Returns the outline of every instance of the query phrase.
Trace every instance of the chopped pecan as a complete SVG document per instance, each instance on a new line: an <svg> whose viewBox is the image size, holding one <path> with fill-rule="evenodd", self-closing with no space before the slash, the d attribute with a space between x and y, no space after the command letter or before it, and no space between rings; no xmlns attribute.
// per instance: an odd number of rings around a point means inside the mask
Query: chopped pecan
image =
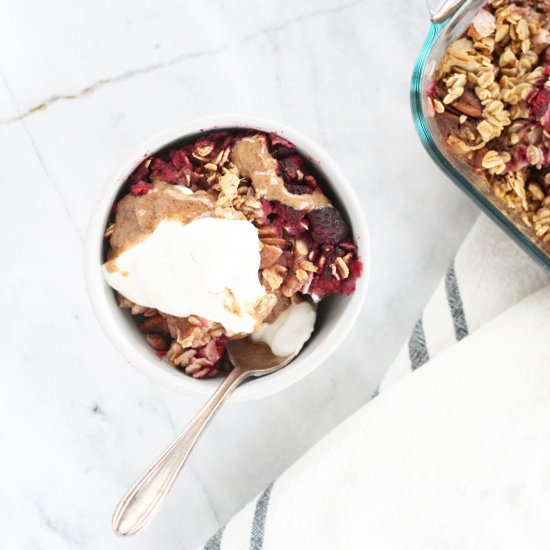
<svg viewBox="0 0 550 550"><path fill-rule="evenodd" d="M282 254L282 251L280 247L267 244L262 247L261 253L261 260L260 269L264 269L272 266L275 264Z"/></svg>
<svg viewBox="0 0 550 550"><path fill-rule="evenodd" d="M261 238L261 242L265 245L269 245L276 246L282 248L288 247L288 243L286 239L277 237L267 237L265 238Z"/></svg>
<svg viewBox="0 0 550 550"><path fill-rule="evenodd" d="M281 236L282 232L282 230L276 226L270 225L270 226L259 228L258 233L261 239L270 237L273 238L277 238Z"/></svg>
<svg viewBox="0 0 550 550"><path fill-rule="evenodd" d="M460 97L451 103L452 107L453 107L465 115L475 118L480 118L483 113L483 107L480 100L470 86L467 86Z"/></svg>

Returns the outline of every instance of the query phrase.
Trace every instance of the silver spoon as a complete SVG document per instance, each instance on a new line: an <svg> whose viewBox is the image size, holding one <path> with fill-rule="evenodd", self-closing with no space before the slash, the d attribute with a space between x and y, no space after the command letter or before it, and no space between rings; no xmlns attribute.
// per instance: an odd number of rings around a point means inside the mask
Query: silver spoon
<svg viewBox="0 0 550 550"><path fill-rule="evenodd" d="M234 368L226 377L212 396L191 422L176 439L136 482L121 500L114 513L112 523L114 531L121 536L133 535L141 530L150 522L174 483L196 442L215 414L234 389L249 377L264 376L285 367L297 354L281 357L274 355L266 344L253 342L248 338L229 342L227 347L228 353Z"/></svg>

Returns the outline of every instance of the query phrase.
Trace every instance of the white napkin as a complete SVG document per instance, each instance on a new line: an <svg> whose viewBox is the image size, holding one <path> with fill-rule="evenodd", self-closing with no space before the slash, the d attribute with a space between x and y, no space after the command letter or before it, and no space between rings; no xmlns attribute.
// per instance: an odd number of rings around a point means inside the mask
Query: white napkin
<svg viewBox="0 0 550 550"><path fill-rule="evenodd" d="M480 218L461 248L451 268L430 301L411 336L381 385L379 395L336 428L236 515L202 547L206 550L381 549L461 550L550 549L550 276L533 262L485 218Z"/></svg>

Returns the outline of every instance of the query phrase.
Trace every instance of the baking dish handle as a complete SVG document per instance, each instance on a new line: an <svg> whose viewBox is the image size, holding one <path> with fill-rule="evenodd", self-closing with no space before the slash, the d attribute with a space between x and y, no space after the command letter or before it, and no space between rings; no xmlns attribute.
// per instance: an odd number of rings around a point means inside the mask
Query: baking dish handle
<svg viewBox="0 0 550 550"><path fill-rule="evenodd" d="M431 20L434 23L440 23L455 13L458 9L467 0L426 0L430 14Z"/></svg>

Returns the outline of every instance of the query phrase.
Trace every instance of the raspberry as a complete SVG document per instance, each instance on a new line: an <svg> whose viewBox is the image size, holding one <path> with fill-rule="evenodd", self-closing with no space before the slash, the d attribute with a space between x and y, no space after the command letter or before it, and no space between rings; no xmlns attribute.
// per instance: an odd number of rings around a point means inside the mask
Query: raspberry
<svg viewBox="0 0 550 550"><path fill-rule="evenodd" d="M288 149L293 150L295 149L295 147L292 143L278 135L272 132L269 136L270 141L272 146L283 146Z"/></svg>
<svg viewBox="0 0 550 550"><path fill-rule="evenodd" d="M354 292L357 278L361 276L363 268L362 262L356 259L348 262L348 267L350 272L348 277L344 279L335 278L330 265L334 263L342 251L339 247L334 247L331 245L323 245L320 247L324 261L324 267L320 268L314 277L310 289L310 293L315 295L322 299L334 294L341 294L350 295Z"/></svg>
<svg viewBox="0 0 550 550"><path fill-rule="evenodd" d="M191 163L185 150L181 149L171 151L170 156L170 160L174 167L178 170L183 170L192 171L193 167L192 163Z"/></svg>
<svg viewBox="0 0 550 550"><path fill-rule="evenodd" d="M163 181L168 182L178 182L179 175L177 171L173 165L161 159L155 157L151 162L150 167L152 173L151 176L153 179L157 178Z"/></svg>
<svg viewBox="0 0 550 550"><path fill-rule="evenodd" d="M205 358L209 361L214 365L218 362L225 351L226 343L226 339L222 337L211 339L204 347L198 350L198 356Z"/></svg>
<svg viewBox="0 0 550 550"><path fill-rule="evenodd" d="M281 159L289 155L293 154L295 150L295 146L283 138L275 134L270 134L270 151L273 156L277 159Z"/></svg>
<svg viewBox="0 0 550 550"><path fill-rule="evenodd" d="M310 289L310 293L315 295L322 299L334 294L343 294L342 281L338 281L337 279L331 277L330 271L324 271L323 274L315 276Z"/></svg>
<svg viewBox="0 0 550 550"><path fill-rule="evenodd" d="M311 175L307 175L304 179L305 183L311 187L315 190L319 188L319 187L315 178Z"/></svg>
<svg viewBox="0 0 550 550"><path fill-rule="evenodd" d="M285 187L289 192L297 195L308 194L312 194L314 191L313 187L306 184L300 183L285 183Z"/></svg>
<svg viewBox="0 0 550 550"><path fill-rule="evenodd" d="M348 277L348 278L342 281L341 288L341 293L347 295L347 296L351 295L355 291L356 285L356 278L352 277Z"/></svg>
<svg viewBox="0 0 550 550"><path fill-rule="evenodd" d="M260 201L262 205L262 208L263 216L266 217L272 213L273 211L272 203L266 199L261 197Z"/></svg>
<svg viewBox="0 0 550 550"><path fill-rule="evenodd" d="M541 118L545 113L548 107L549 100L550 98L545 90L541 90L541 91L537 93L530 104L531 109L533 114L536 118Z"/></svg>
<svg viewBox="0 0 550 550"><path fill-rule="evenodd" d="M142 161L130 176L128 180L132 183L140 182L138 181L143 180L147 179L148 169L148 158L147 160Z"/></svg>
<svg viewBox="0 0 550 550"><path fill-rule="evenodd" d="M302 159L297 155L293 154L283 158L278 161L278 171L285 183L288 183L301 180L303 177L305 171L305 167Z"/></svg>
<svg viewBox="0 0 550 550"><path fill-rule="evenodd" d="M296 226L302 221L306 214L306 211L300 211L276 201L272 201L272 214L278 217L274 220L274 224L278 226Z"/></svg>
<svg viewBox="0 0 550 550"><path fill-rule="evenodd" d="M363 263L360 261L353 261L355 262L351 262L349 266L351 274L356 278L358 278L362 275L363 271Z"/></svg>
<svg viewBox="0 0 550 550"><path fill-rule="evenodd" d="M142 181L139 181L139 182L132 185L130 191L132 195L136 196L145 195L152 189L153 189L153 184Z"/></svg>
<svg viewBox="0 0 550 550"><path fill-rule="evenodd" d="M228 131L219 131L208 135L208 140L214 142L214 146L215 150L219 151L224 149L234 143L235 139L235 135Z"/></svg>
<svg viewBox="0 0 550 550"><path fill-rule="evenodd" d="M336 208L328 207L316 209L309 213L309 219L311 223L311 232L313 240L319 244L337 244L347 239L350 235L350 230L349 226L340 213Z"/></svg>

